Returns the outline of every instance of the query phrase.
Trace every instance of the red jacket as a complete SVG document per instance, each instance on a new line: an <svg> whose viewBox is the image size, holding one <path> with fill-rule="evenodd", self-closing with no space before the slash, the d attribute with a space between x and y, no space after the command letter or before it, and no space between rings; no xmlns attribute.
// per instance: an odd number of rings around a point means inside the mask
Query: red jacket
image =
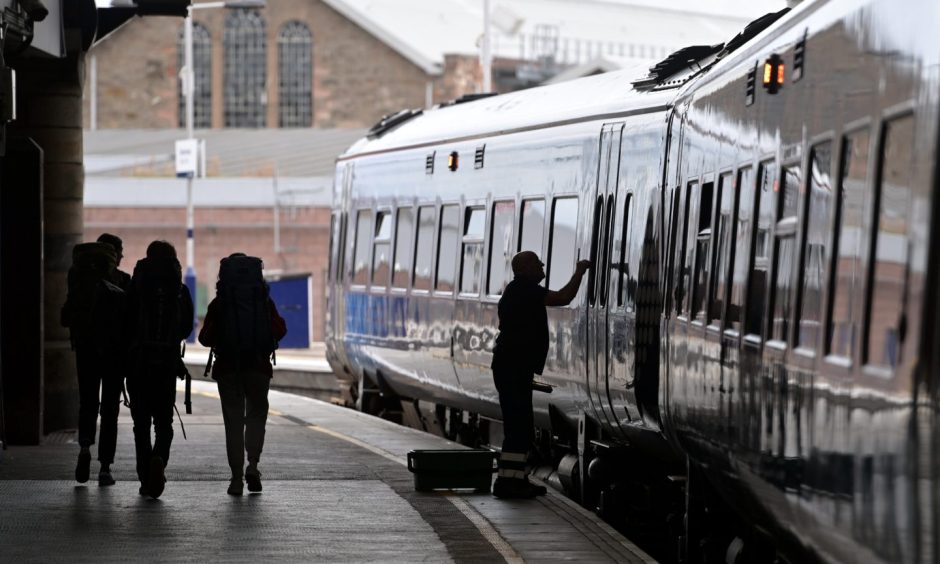
<svg viewBox="0 0 940 564"><path fill-rule="evenodd" d="M213 347L217 344L216 337L217 327L225 321L217 299L213 299L210 303L198 337L200 343L208 347ZM286 323L280 315L274 302L269 297L268 304L272 327L272 333L276 340L281 340L287 333ZM235 372L236 368L231 360L217 355L213 368L212 377L217 380ZM269 357L260 354L254 360L254 366L247 367L266 374L269 378L273 376L273 369Z"/></svg>

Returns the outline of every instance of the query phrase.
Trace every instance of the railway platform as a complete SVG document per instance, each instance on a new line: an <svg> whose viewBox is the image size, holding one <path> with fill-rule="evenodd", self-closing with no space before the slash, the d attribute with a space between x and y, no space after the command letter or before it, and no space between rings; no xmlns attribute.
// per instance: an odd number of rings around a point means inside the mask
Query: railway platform
<svg viewBox="0 0 940 564"><path fill-rule="evenodd" d="M411 475L406 468L406 453L413 449L462 448L448 441L323 401L279 391L270 392L271 409L262 464L264 492L235 497L226 494L229 474L225 457L223 423L215 386L210 382L193 381L193 415L181 415L188 439L184 439L178 422L167 473L167 488L158 500L138 496L134 468L133 435L128 411L122 408L116 461L112 468L117 485L100 488L95 480L98 464L92 462L92 481L78 485L72 478L78 448L73 433L51 434L41 447L9 447L0 458L0 560L7 562L103 562L126 561L195 562L560 562L653 562L646 554L592 514L550 489L548 495L534 500L499 500L489 495L456 491L415 493Z"/></svg>

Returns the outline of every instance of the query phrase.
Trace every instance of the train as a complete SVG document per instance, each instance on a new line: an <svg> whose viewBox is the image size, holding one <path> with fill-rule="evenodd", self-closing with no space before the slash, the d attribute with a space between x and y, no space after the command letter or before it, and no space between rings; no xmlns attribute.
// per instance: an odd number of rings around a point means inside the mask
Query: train
<svg viewBox="0 0 940 564"><path fill-rule="evenodd" d="M475 94L424 110L405 110L385 117L336 160L328 279L327 358L358 408L405 419L469 444L498 444L500 411L490 369L500 293L511 278L510 259L521 250L534 250L546 264L548 288L559 289L584 257L594 264L571 306L549 309L550 349L542 380L554 387L552 394L535 392L536 449L544 478L585 505L642 535L663 539L662 559L682 562L940 562L940 435L937 416L940 379L940 175L937 170L940 87L940 4L934 0L815 0L757 19L725 44L685 47L648 69L627 69L501 95Z"/></svg>

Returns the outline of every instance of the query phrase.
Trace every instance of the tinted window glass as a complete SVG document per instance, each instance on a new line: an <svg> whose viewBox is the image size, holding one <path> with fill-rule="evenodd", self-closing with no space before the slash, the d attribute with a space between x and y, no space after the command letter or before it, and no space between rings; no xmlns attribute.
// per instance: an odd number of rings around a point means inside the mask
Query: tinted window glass
<svg viewBox="0 0 940 564"><path fill-rule="evenodd" d="M328 266L328 280L333 281L336 268L337 256L338 252L337 245L338 238L336 233L338 228L338 215L334 213L331 215L330 224L330 235L329 246L330 252Z"/></svg>
<svg viewBox="0 0 940 564"><path fill-rule="evenodd" d="M780 219L777 225L777 236L775 282L773 300L771 339L783 341L787 340L795 296L792 290L792 282L797 260L797 251L795 223L800 182L800 170L797 164L784 168L784 181L780 196Z"/></svg>
<svg viewBox="0 0 940 564"><path fill-rule="evenodd" d="M373 286L384 287L388 283L390 271L391 233L391 218L389 212L379 212L376 217L375 236L375 243L373 253L373 259L372 282Z"/></svg>
<svg viewBox="0 0 940 564"><path fill-rule="evenodd" d="M353 278L352 283L363 285L367 284L369 280L369 264L368 260L372 234L372 212L369 210L360 210L357 215L357 222L353 270Z"/></svg>
<svg viewBox="0 0 940 564"><path fill-rule="evenodd" d="M831 320L827 336L827 353L852 359L859 342L863 285L862 275L863 212L869 159L870 133L866 130L844 137L843 144L840 183L836 206L836 239L833 254L834 275L831 284L829 307Z"/></svg>
<svg viewBox="0 0 940 564"><path fill-rule="evenodd" d="M675 269L677 234L681 233L678 228L680 214L681 188L676 188L673 195L673 200L671 208L669 235L668 275L669 277L667 289L666 304L666 314L668 315L672 308L672 301L673 301L671 289L672 283L675 278L674 269Z"/></svg>
<svg viewBox="0 0 940 564"><path fill-rule="evenodd" d="M831 165L831 144L827 142L813 148L811 155L806 232L806 242L800 276L802 277L800 319L797 337L797 345L804 348L816 349L821 328L822 314L822 299L824 271L828 262L827 250L832 189L830 177Z"/></svg>
<svg viewBox="0 0 940 564"><path fill-rule="evenodd" d="M465 212L464 234L462 248L460 292L478 294L480 289L480 283L483 266L483 237L485 222L485 208L467 208Z"/></svg>
<svg viewBox="0 0 940 564"><path fill-rule="evenodd" d="M612 253L615 215L615 200L613 195L609 195L607 199L606 210L606 217L604 227L604 239L603 237L604 250L601 259L600 271L602 278L600 281L601 286L600 303L606 305L610 280L613 278L612 266L613 258Z"/></svg>
<svg viewBox="0 0 940 564"><path fill-rule="evenodd" d="M690 264L689 255L689 250L690 246L688 242L689 234L695 230L689 228L693 217L691 208L693 192L697 193L697 182L690 182L686 189L684 201L683 212L680 216L685 218L681 224L681 235L679 239L679 251L678 268L676 274L676 286L675 293L676 313L680 314L684 311L686 299L686 289L688 286L690 277L688 265Z"/></svg>
<svg viewBox="0 0 940 564"><path fill-rule="evenodd" d="M624 204L623 212L621 242L619 253L619 259L612 270L619 280L618 287L618 306L624 306L627 290L627 286L630 282L629 269L629 240L630 218L631 206L633 195L627 194ZM633 302L633 296L631 291L629 300L626 300L628 310L632 310Z"/></svg>
<svg viewBox="0 0 940 564"><path fill-rule="evenodd" d="M873 268L870 280L871 288L866 354L867 363L892 369L898 366L901 346L901 320L904 310L904 298L909 250L907 236L909 225L907 219L910 213L912 174L912 149L914 145L914 121L912 115L889 122L884 132L879 183L879 189L876 193L878 204L878 219L873 251Z"/></svg>
<svg viewBox="0 0 940 564"><path fill-rule="evenodd" d="M418 209L418 225L417 238L415 246L415 264L413 288L417 290L429 290L431 286L431 278L433 263L433 254L432 249L435 221L434 207L424 206Z"/></svg>
<svg viewBox="0 0 940 564"><path fill-rule="evenodd" d="M773 208L777 171L776 165L769 162L761 165L756 195L758 200L757 224L754 230L754 256L748 281L747 310L745 320L745 331L749 334L762 335L765 312L767 305L768 276L771 244L770 234L774 219Z"/></svg>
<svg viewBox="0 0 940 564"><path fill-rule="evenodd" d="M508 282L512 279L511 264L514 249L513 244L513 230L515 222L515 202L498 202L494 204L490 241L490 256L487 293L493 295L500 295Z"/></svg>
<svg viewBox="0 0 940 564"><path fill-rule="evenodd" d="M397 213L396 237L392 286L399 288L406 288L411 277L413 239L414 208L400 208Z"/></svg>
<svg viewBox="0 0 940 564"><path fill-rule="evenodd" d="M542 250L545 212L545 204L544 200L528 200L523 202L521 221L521 235L519 242L518 251L530 250L541 256Z"/></svg>
<svg viewBox="0 0 940 564"><path fill-rule="evenodd" d="M727 286L727 277L734 251L732 238L734 226L733 219L735 188L732 181L732 173L719 176L719 196L714 237L715 244L714 253L716 264L711 288L710 313L708 317L709 322L720 318L723 312Z"/></svg>
<svg viewBox="0 0 940 564"><path fill-rule="evenodd" d="M578 209L578 200L574 197L568 198L558 198L554 200L549 244L550 250L550 258L548 262L549 274L549 288L558 289L568 281L574 272L576 247L576 232Z"/></svg>
<svg viewBox="0 0 940 564"><path fill-rule="evenodd" d="M458 205L446 205L442 206L437 257L438 257L436 282L435 289L439 291L454 291L457 244L460 232L459 209Z"/></svg>
<svg viewBox="0 0 940 564"><path fill-rule="evenodd" d="M705 292L711 265L710 249L712 236L711 226L713 205L713 183L704 183L700 193L698 213L698 230L694 240L695 250L694 291L693 295L692 310L696 319L704 317L705 299Z"/></svg>
<svg viewBox="0 0 940 564"><path fill-rule="evenodd" d="M727 328L740 332L743 318L743 307L748 264L754 207L754 191L752 169L749 167L738 170L737 182L738 202L734 220L735 224L734 235L731 244L733 248L731 252L733 265L730 275L730 299L727 314Z"/></svg>

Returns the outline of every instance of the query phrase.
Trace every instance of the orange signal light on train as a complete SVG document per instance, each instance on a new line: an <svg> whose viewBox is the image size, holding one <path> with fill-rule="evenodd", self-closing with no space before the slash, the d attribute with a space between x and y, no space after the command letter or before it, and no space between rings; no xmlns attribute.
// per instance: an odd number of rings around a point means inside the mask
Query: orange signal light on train
<svg viewBox="0 0 940 564"><path fill-rule="evenodd" d="M459 159L458 154L455 150L448 155L448 169L452 171L456 171L458 167L458 161Z"/></svg>
<svg viewBox="0 0 940 564"><path fill-rule="evenodd" d="M777 93L784 83L785 75L785 66L780 56L773 53L764 63L763 72L762 83L765 89L771 94Z"/></svg>

